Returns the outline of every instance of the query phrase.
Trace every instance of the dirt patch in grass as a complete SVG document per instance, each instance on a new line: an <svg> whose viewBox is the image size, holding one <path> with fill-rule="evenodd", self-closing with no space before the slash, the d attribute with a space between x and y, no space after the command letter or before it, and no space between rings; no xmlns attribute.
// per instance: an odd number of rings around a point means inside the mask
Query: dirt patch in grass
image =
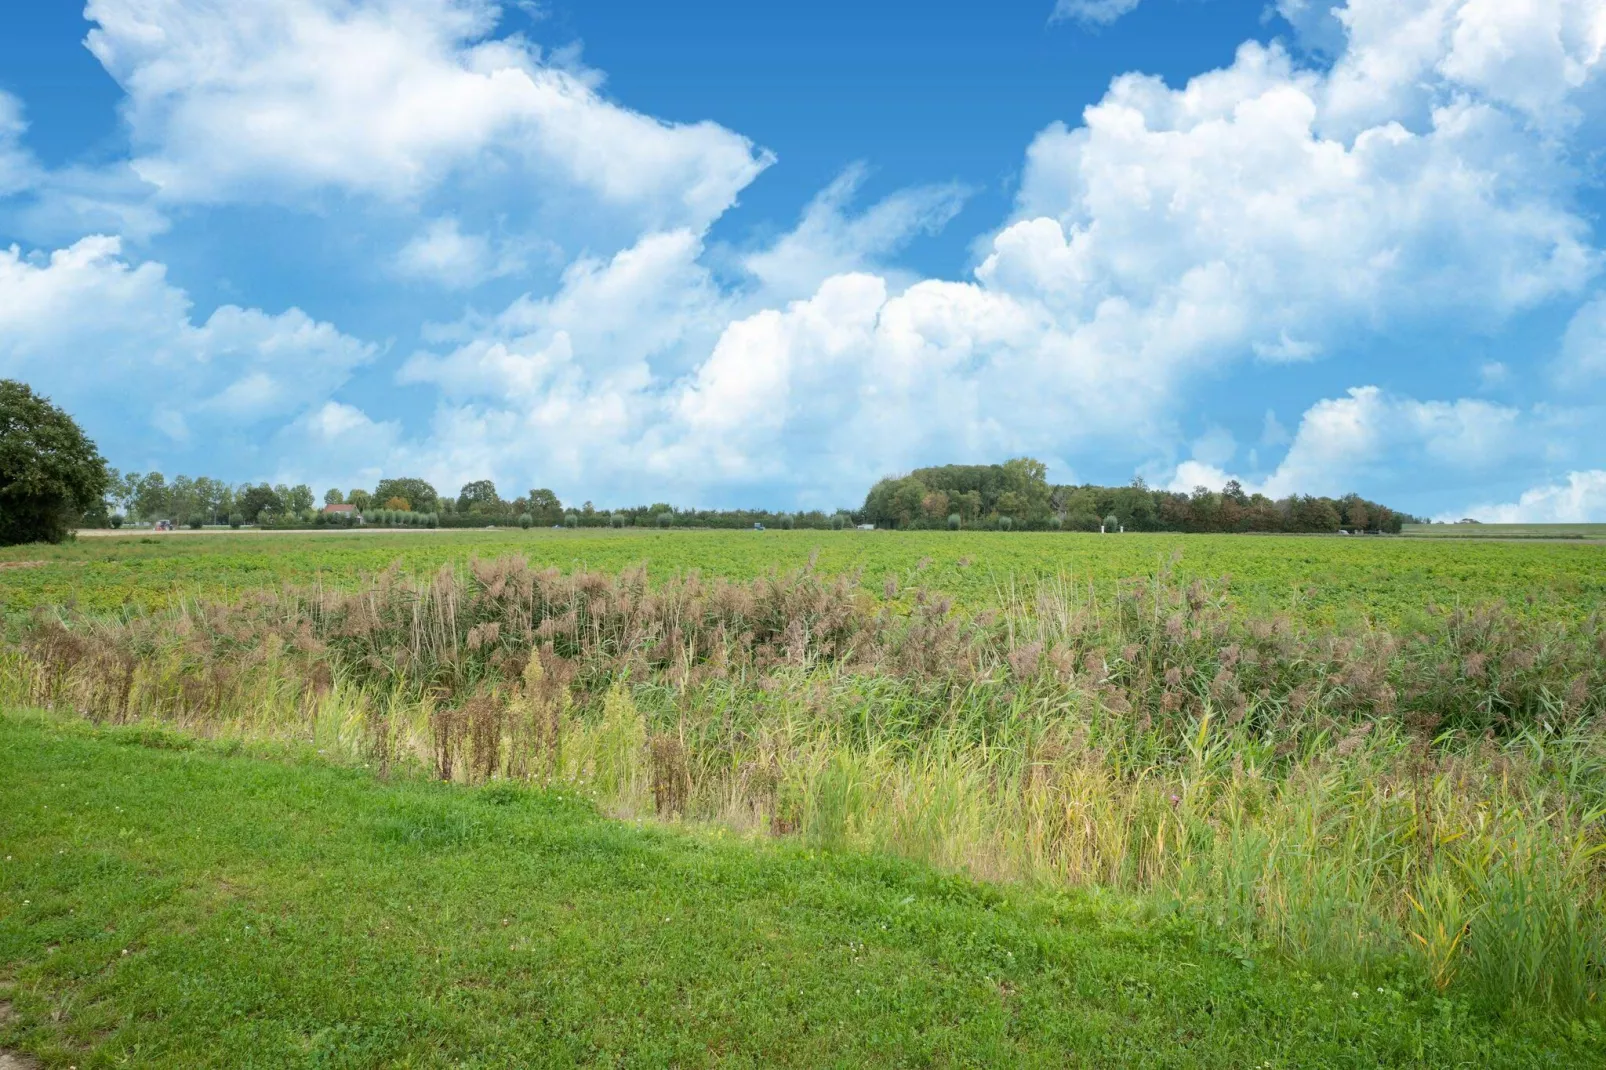
<svg viewBox="0 0 1606 1070"><path fill-rule="evenodd" d="M42 560L26 560L22 561L10 561L0 562L0 571L16 570L43 567L49 562Z"/></svg>
<svg viewBox="0 0 1606 1070"><path fill-rule="evenodd" d="M10 1053L0 1048L0 1070L37 1070L39 1064L30 1058ZM9 1002L0 1001L0 1026L4 1026L10 1022L14 1015Z"/></svg>

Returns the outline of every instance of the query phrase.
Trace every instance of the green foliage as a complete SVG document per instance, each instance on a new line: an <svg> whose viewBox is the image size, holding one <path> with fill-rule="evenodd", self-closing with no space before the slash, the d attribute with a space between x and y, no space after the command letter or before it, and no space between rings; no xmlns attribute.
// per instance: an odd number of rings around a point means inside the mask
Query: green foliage
<svg viewBox="0 0 1606 1070"><path fill-rule="evenodd" d="M103 457L70 416L21 382L0 378L0 545L40 542L61 543L86 512L104 509L104 497L111 483Z"/></svg>
<svg viewBox="0 0 1606 1070"><path fill-rule="evenodd" d="M993 876L1151 896L1185 928L1218 935L1247 960L1289 957L1358 985L1463 1001L1487 1014L1537 1006L1594 1016L1606 925L1597 891L1606 872L1598 808L1606 783L1597 727L1606 711L1598 622L1526 618L1501 607L1433 613L1396 631L1366 620L1339 630L1304 627L1237 607L1218 585L1160 572L1096 589L1058 579L1025 590L986 567L989 611L958 614L933 584L946 573L928 554L877 588L886 604L810 565L737 585L684 575L648 585L643 573L565 575L530 565L527 538L518 556L410 577L392 571L347 594L323 585L212 605L192 598L168 615L34 616L0 659L0 697L114 721L177 718L198 730L311 733L322 751L387 762L428 755L437 776L465 781L528 776L593 792L611 812L790 830L829 850L872 850ZM923 542L1063 546L1065 537L943 537ZM1081 540L1081 572L1098 547L1143 543L1137 533L1124 540ZM420 840L453 845L473 840L420 830ZM923 540L892 535L855 544Z"/></svg>
<svg viewBox="0 0 1606 1070"><path fill-rule="evenodd" d="M959 513L953 513L948 517L947 526L950 531L957 531L961 529L962 523L962 519Z"/></svg>
<svg viewBox="0 0 1606 1070"><path fill-rule="evenodd" d="M325 493L323 497L324 504L329 505L346 504L343 492L337 488L330 488Z"/></svg>
<svg viewBox="0 0 1606 1070"><path fill-rule="evenodd" d="M456 508L458 512L476 514L487 517L493 517L501 514L504 510L504 504L500 498L492 480L479 480L463 485L456 503Z"/></svg>
<svg viewBox="0 0 1606 1070"><path fill-rule="evenodd" d="M122 528L125 522L125 517L120 513L110 516L110 524L114 529L118 529Z"/></svg>
<svg viewBox="0 0 1606 1070"><path fill-rule="evenodd" d="M1000 515L997 520L998 529L1002 531L1010 531L1014 526L1013 518L1007 515Z"/></svg>
<svg viewBox="0 0 1606 1070"><path fill-rule="evenodd" d="M295 517L303 517L313 509L315 501L312 489L307 484L299 484L292 487L277 486L275 489L284 504L285 511Z"/></svg>
<svg viewBox="0 0 1606 1070"><path fill-rule="evenodd" d="M534 525L534 519L530 513L527 512L520 515L519 520L519 525L521 529L528 530Z"/></svg>
<svg viewBox="0 0 1606 1070"><path fill-rule="evenodd" d="M623 514L618 513L614 513L609 515L609 526L616 529L624 528L625 524L625 518Z"/></svg>
<svg viewBox="0 0 1606 1070"><path fill-rule="evenodd" d="M409 477L380 480L372 494L372 499L380 503L387 503L392 499L402 499L407 503L409 508L425 511L436 510L439 498L435 488L420 478Z"/></svg>
<svg viewBox="0 0 1606 1070"><path fill-rule="evenodd" d="M673 832L609 820L571 783L456 788L332 767L297 750L248 744L243 749L296 761L224 756L225 745L202 742L176 754L165 736L137 729L83 730L8 714L0 719L0 812L19 818L8 827L0 895L8 906L0 997L11 1004L0 1044L53 1066L710 1066L1263 1066L1583 1066L1597 1062L1601 1034L1577 1023L1481 1016L1461 1001L1393 982L1359 987L1249 952L1132 897L984 886L934 867L852 852L832 854L697 831Z"/></svg>
<svg viewBox="0 0 1606 1070"><path fill-rule="evenodd" d="M1115 533L1120 531L1121 527L1120 519L1113 513L1106 516L1102 522L1102 526L1105 533Z"/></svg>
<svg viewBox="0 0 1606 1070"><path fill-rule="evenodd" d="M250 521L256 523L272 522L273 518L286 510L286 504L275 490L264 483L245 488L237 498L237 512Z"/></svg>
<svg viewBox="0 0 1606 1070"><path fill-rule="evenodd" d="M188 526L193 530L201 530L205 523L205 517L199 514L194 514L188 518Z"/></svg>
<svg viewBox="0 0 1606 1070"><path fill-rule="evenodd" d="M655 519L656 523L659 528L667 528L671 527L674 519L673 514L668 511L661 511L656 514Z"/></svg>
<svg viewBox="0 0 1606 1070"><path fill-rule="evenodd" d="M353 489L347 496L347 502L352 505L360 513L366 513L373 502L373 497L368 491L361 489Z"/></svg>
<svg viewBox="0 0 1606 1070"><path fill-rule="evenodd" d="M572 512L570 512L564 515L564 526L572 529L577 527L579 519L578 515Z"/></svg>
<svg viewBox="0 0 1606 1070"><path fill-rule="evenodd" d="M1405 516L1352 494L1340 500L1304 496L1273 501L1261 495L1249 495L1233 480L1218 493L1199 487L1191 495L1150 489L1140 478L1127 487L1049 486L1045 465L1030 458L1019 458L1000 465L955 465L918 469L907 476L881 480L868 493L860 515L879 526L901 528L939 528L950 513L957 513L967 527L978 520L1008 516L1015 530L1098 530L1100 517L1117 516L1117 525L1130 531L1241 532L1336 532L1341 528L1399 534Z"/></svg>
<svg viewBox="0 0 1606 1070"><path fill-rule="evenodd" d="M228 523L231 528L236 529L240 528L244 522L244 516L239 512L234 512L229 514L228 519Z"/></svg>
<svg viewBox="0 0 1606 1070"><path fill-rule="evenodd" d="M527 508L539 527L550 527L563 522L563 511L561 503L553 491L543 488L530 490L527 499Z"/></svg>

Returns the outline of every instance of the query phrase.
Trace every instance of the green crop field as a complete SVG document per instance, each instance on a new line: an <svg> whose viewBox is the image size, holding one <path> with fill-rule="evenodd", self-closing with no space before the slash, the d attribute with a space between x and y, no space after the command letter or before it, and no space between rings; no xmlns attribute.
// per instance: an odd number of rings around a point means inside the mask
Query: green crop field
<svg viewBox="0 0 1606 1070"><path fill-rule="evenodd" d="M1452 545L1400 539L1281 536L1030 534L1025 533L650 531L521 532L501 530L468 532L150 535L87 537L58 548L22 547L0 550L0 601L12 613L43 605L70 605L103 612L129 605L152 609L184 598L313 581L347 588L396 562L409 573L430 573L444 564L517 553L537 566L606 571L644 564L654 578L689 572L740 579L804 567L812 558L825 574L862 573L864 586L878 592L889 577L948 594L970 608L993 605L1048 578L1108 590L1119 579L1152 573L1175 557L1178 576L1228 581L1233 598L1245 608L1331 623L1367 617L1392 621L1409 620L1429 605L1473 605L1499 599L1521 610L1568 618L1584 617L1606 602L1606 545L1477 543Z"/></svg>
<svg viewBox="0 0 1606 1070"><path fill-rule="evenodd" d="M1402 535L1421 538L1528 539L1606 540L1606 524L1479 524L1415 524L1403 526Z"/></svg>
<svg viewBox="0 0 1606 1070"><path fill-rule="evenodd" d="M0 1046L58 1066L886 1065L1588 1066L1606 1043L1606 545L1585 540L813 531L502 531L117 535L0 550Z"/></svg>

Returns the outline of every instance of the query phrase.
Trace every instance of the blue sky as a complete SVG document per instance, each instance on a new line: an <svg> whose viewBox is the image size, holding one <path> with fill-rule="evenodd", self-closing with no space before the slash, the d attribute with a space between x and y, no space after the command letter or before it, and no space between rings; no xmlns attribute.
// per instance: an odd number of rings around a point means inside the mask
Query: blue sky
<svg viewBox="0 0 1606 1070"><path fill-rule="evenodd" d="M1307 0L1004 0L991 4L494 3L489 0L93 0L12 6L0 18L0 374L23 378L71 409L119 468L352 486L419 473L445 489L488 475L507 493L549 485L566 499L803 507L854 504L873 478L929 463L1040 456L1056 480L1216 486L1231 476L1271 494L1360 492L1419 514L1606 521L1606 316L1599 229L1606 0L1351 0L1332 9Z"/></svg>

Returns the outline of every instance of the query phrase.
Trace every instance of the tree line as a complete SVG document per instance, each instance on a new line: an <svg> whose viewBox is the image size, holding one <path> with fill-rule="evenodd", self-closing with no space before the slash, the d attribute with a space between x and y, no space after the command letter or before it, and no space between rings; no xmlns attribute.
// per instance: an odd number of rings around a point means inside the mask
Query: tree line
<svg viewBox="0 0 1606 1070"><path fill-rule="evenodd" d="M129 522L278 527L366 524L465 527L495 526L552 527L842 528L862 524L901 529L937 529L1228 532L1397 532L1413 518L1353 493L1337 499L1302 495L1273 500L1230 481L1220 492L1199 487L1189 494L1150 489L1140 478L1127 487L1049 484L1044 463L1025 457L994 465L953 465L923 468L875 483L859 510L791 512L681 508L665 502L603 510L591 503L565 505L550 488L534 488L508 501L490 480L469 481L455 496L443 495L421 477L381 479L374 488L327 489L320 500L309 485L234 484L214 478L112 470L70 416L20 382L0 379L0 544L63 540L74 526L119 526Z"/></svg>
<svg viewBox="0 0 1606 1070"><path fill-rule="evenodd" d="M1254 532L1330 533L1342 531L1396 534L1415 518L1352 493L1339 498L1293 495L1275 500L1259 493L1250 494L1234 479L1218 492L1201 486L1188 493L1151 489L1140 477L1127 486L1053 485L1046 480L1046 465L1028 457L993 465L951 465L918 469L906 475L884 479L871 488L857 517L880 527L909 529L972 528L995 530L1155 531L1211 533Z"/></svg>

